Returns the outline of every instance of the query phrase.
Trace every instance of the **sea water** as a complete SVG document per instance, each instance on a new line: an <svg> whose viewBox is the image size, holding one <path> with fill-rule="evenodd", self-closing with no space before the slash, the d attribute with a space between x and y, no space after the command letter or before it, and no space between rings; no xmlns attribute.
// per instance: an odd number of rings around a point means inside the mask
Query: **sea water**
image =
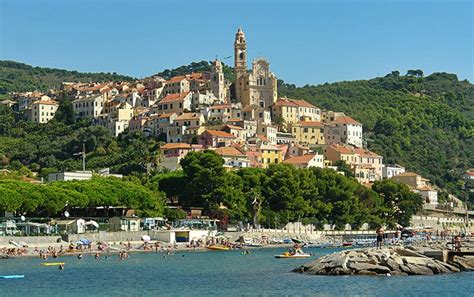
<svg viewBox="0 0 474 297"><path fill-rule="evenodd" d="M310 260L307 259L274 259L274 255L283 252L283 247L274 249L252 249L250 255L244 255L239 251L210 251L182 252L167 256L162 253L132 253L128 260L120 261L117 255L110 255L107 260L103 255L100 260L96 260L93 255L84 255L82 260L69 256L51 260L58 260L66 262L65 269L60 271L56 266L41 266L40 258L24 258L0 260L0 275L26 275L20 279L0 279L0 296L163 296L356 296L376 295L381 296L442 296L457 295L474 296L474 273L468 272L446 275L420 276L316 276L291 273L292 269ZM306 249L317 254L312 258L336 251L331 249Z"/></svg>

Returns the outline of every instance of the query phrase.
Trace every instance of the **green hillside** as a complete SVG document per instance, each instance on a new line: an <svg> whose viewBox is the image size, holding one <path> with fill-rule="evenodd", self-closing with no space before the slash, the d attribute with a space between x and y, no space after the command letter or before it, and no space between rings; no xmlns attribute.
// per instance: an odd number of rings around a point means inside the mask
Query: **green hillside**
<svg viewBox="0 0 474 297"><path fill-rule="evenodd" d="M279 95L305 99L323 109L344 112L364 124L364 132L368 148L384 156L384 163L398 163L429 178L437 185L448 188L453 192L459 192L461 175L466 169L474 167L474 85L466 81L458 81L456 74L434 73L423 78L421 74L401 76L395 71L386 76L369 80L349 81L313 86L298 87L279 81Z"/></svg>
<svg viewBox="0 0 474 297"><path fill-rule="evenodd" d="M305 99L325 110L342 111L364 124L364 133L368 148L384 156L384 163L398 163L429 178L436 184L457 194L461 192L461 175L467 169L474 167L474 85L467 81L459 81L455 74L435 73L425 77L420 70L415 70L404 76L395 71L386 76L367 80L349 81L311 86L297 87L279 80L279 96ZM105 131L89 127L60 126L53 123L37 127L31 123L27 124L13 119L13 115L4 109L0 114L0 167L7 167L8 163L16 160L28 166L33 165L34 169L45 173L50 169L80 169L80 160L72 155L78 148L72 149L71 142L82 142L75 138L83 137L79 132L87 132L94 140L88 151L91 168L111 167L117 171L126 174L136 171L144 171L142 162L133 156L132 163L120 153L125 152L133 155L134 142L124 139L117 141L104 136ZM59 85L61 81L82 80L128 80L133 78L112 74L98 74L34 67L14 62L0 61L0 92L45 89ZM210 62L202 61L172 69L168 69L156 74L166 78L198 71L208 71ZM224 70L227 78L232 81L233 77L232 68L225 65ZM42 148L38 143L54 144L54 152ZM144 157L150 158L154 149L150 149ZM149 143L144 146L155 147L156 143ZM38 139L49 139L45 143Z"/></svg>
<svg viewBox="0 0 474 297"><path fill-rule="evenodd" d="M204 61L194 62L188 65L183 65L179 67L172 69L166 69L154 75L163 77L165 79L169 79L175 76L180 76L192 73L193 72L203 72L210 71L210 67L212 62ZM233 83L235 77L233 68L228 66L223 63L223 70L225 78Z"/></svg>
<svg viewBox="0 0 474 297"><path fill-rule="evenodd" d="M11 61L0 61L0 94L4 94L10 92L18 92L38 90L41 91L46 91L51 88L56 88L60 87L62 82L67 81L75 82L79 81L86 82L92 81L96 82L111 81L129 81L135 78L114 73L84 73L59 69L35 67L22 63Z"/></svg>

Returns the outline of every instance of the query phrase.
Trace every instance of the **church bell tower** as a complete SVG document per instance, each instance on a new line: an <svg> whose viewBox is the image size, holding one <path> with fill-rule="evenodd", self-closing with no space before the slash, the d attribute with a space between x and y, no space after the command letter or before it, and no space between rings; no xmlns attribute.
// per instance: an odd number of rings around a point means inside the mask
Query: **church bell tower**
<svg viewBox="0 0 474 297"><path fill-rule="evenodd" d="M244 79L247 69L247 46L246 42L245 35L241 28L239 28L236 34L234 44L234 54L235 86L235 92L237 101L241 103L242 92L245 85Z"/></svg>

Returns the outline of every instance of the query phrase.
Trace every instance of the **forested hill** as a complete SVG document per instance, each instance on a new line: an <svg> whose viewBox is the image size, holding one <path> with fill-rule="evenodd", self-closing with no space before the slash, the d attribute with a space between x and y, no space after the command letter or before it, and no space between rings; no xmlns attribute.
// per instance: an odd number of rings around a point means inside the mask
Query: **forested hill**
<svg viewBox="0 0 474 297"><path fill-rule="evenodd" d="M364 124L364 136L370 149L384 156L384 163L396 163L406 166L408 170L415 171L430 179L436 184L455 193L459 193L462 172L474 166L474 85L466 81L459 81L455 74L436 73L423 77L422 70L411 70L405 76L401 75L397 70L383 77L367 80L349 81L311 86L297 87L279 80L279 96L305 99L325 110L342 111ZM106 73L81 73L74 71L35 67L20 63L8 61L0 61L0 92L42 90L58 86L63 81L103 81L132 80L132 77ZM171 69L167 69L157 74L167 79L171 77L210 69L210 61L201 61ZM224 64L224 72L227 79L233 81L233 68ZM117 165L113 160L104 165L112 167ZM47 167L53 167L51 163Z"/></svg>
<svg viewBox="0 0 474 297"><path fill-rule="evenodd" d="M0 94L4 94L10 92L15 92L32 91L36 90L41 91L47 91L48 89L60 87L62 81L78 81L87 82L92 81L96 82L111 81L129 81L135 79L129 76L120 75L115 73L84 73L59 69L35 67L22 63L11 61L0 61Z"/></svg>
<svg viewBox="0 0 474 297"><path fill-rule="evenodd" d="M369 80L349 81L313 86L298 87L279 81L278 95L305 99L325 110L342 111L363 123L367 146L372 150L384 156L384 163L396 163L406 166L409 170L417 172L432 180L435 184L449 189L454 192L459 192L461 175L466 169L474 167L474 85L466 81L459 81L456 75L444 73L434 73L426 77L419 71L412 71L407 76L401 76L397 70L384 77Z"/></svg>
<svg viewBox="0 0 474 297"><path fill-rule="evenodd" d="M162 77L165 79L169 79L175 76L180 76L192 73L193 72L203 72L210 71L211 67L210 67L212 62L204 61L198 62L193 62L187 65L183 65L173 69L166 69L154 75ZM234 81L235 77L234 71L232 67L228 66L222 62L224 75L226 79L232 82Z"/></svg>

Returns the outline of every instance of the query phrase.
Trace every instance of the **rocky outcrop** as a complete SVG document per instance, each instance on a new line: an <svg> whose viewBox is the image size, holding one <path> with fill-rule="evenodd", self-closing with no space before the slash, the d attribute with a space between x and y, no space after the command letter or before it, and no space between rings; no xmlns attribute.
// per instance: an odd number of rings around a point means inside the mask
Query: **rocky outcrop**
<svg viewBox="0 0 474 297"><path fill-rule="evenodd" d="M428 275L459 272L463 270L474 270L474 259L470 259L466 257L455 257L448 263L426 256L419 251L413 248L408 249L400 246L380 249L371 248L343 251L323 256L311 262L305 264L293 270L295 272L318 275Z"/></svg>

